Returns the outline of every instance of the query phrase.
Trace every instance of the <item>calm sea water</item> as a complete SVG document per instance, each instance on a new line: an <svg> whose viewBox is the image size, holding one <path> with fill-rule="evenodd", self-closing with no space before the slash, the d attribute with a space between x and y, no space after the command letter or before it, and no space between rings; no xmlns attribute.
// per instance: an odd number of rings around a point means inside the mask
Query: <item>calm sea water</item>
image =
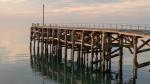
<svg viewBox="0 0 150 84"><path fill-rule="evenodd" d="M109 74L105 75L99 74L98 75L94 74L82 73L82 76L79 70L74 71L73 72L71 68L64 68L65 66L64 64L55 62L56 61L52 62L49 63L38 60L36 62L32 62L31 60L31 56L29 50L29 40L30 28L24 28L26 29L20 28L14 28L10 29L6 28L7 29L0 29L0 39L1 37L0 44L0 84L100 84L101 81L101 84L117 84L118 80L116 79L112 80L110 79L115 78L114 74ZM131 64L132 57L128 50L125 50L124 54L124 58L123 77L124 83L128 83L131 77ZM149 66L138 70L138 75L137 84L150 84L150 68ZM144 54L139 55L139 62L144 62L142 61L150 60L149 52ZM114 72L117 71L117 58L113 60L113 65L112 69Z"/></svg>

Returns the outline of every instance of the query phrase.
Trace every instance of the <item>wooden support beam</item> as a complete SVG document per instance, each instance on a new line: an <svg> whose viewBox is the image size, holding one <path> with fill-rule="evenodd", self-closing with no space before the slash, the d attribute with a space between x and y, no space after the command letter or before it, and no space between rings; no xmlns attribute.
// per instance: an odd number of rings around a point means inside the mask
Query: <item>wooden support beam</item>
<svg viewBox="0 0 150 84"><path fill-rule="evenodd" d="M74 64L74 30L72 30L71 35L72 47L71 52L71 56L72 64Z"/></svg>
<svg viewBox="0 0 150 84"><path fill-rule="evenodd" d="M138 51L139 50L144 46L147 44L148 45L149 45L148 42L150 42L150 39L146 40L148 41L140 40L144 43L138 47Z"/></svg>
<svg viewBox="0 0 150 84"><path fill-rule="evenodd" d="M65 63L67 63L67 30L65 30L65 54L64 52L65 58Z"/></svg>
<svg viewBox="0 0 150 84"><path fill-rule="evenodd" d="M119 47L120 46L119 43L112 43L112 47ZM131 44L123 44L122 46L127 48L131 47Z"/></svg>
<svg viewBox="0 0 150 84"><path fill-rule="evenodd" d="M119 56L118 52L117 54L111 55L111 57L104 58L108 60L109 59Z"/></svg>
<svg viewBox="0 0 150 84"><path fill-rule="evenodd" d="M100 36L100 42L101 46L99 47L100 49L99 54L100 52L99 56L100 54L99 58L100 56L100 60L102 60L102 34L100 34L99 38ZM102 67L102 61L100 61L99 66L100 71Z"/></svg>
<svg viewBox="0 0 150 84"><path fill-rule="evenodd" d="M90 60L91 65L90 66L92 72L93 70L93 64L94 52L94 35L93 37L94 33L95 32L92 32L91 37L91 62Z"/></svg>
<svg viewBox="0 0 150 84"><path fill-rule="evenodd" d="M150 45L148 41L145 45L149 46L150 48ZM142 39L140 40L144 43L146 42Z"/></svg>
<svg viewBox="0 0 150 84"><path fill-rule="evenodd" d="M150 61L146 62L143 63L139 64L138 64L137 68L140 68L150 65Z"/></svg>
<svg viewBox="0 0 150 84"><path fill-rule="evenodd" d="M61 51L60 50L60 29L57 29L57 39L58 37L57 44L57 57L59 60L60 55L59 57Z"/></svg>
<svg viewBox="0 0 150 84"><path fill-rule="evenodd" d="M37 46L37 53L39 56L39 49L40 37L40 28L38 28L38 35L37 39L38 37Z"/></svg>
<svg viewBox="0 0 150 84"><path fill-rule="evenodd" d="M114 38L112 35L112 40L113 38L112 42L117 41L120 39L118 38Z"/></svg>
<svg viewBox="0 0 150 84"><path fill-rule="evenodd" d="M107 48L108 52L107 50L107 56L110 57L113 55L111 54L112 46L111 47L112 40L111 36L112 36L109 32L108 34L108 45L107 43L108 47L107 46L108 50ZM108 59L107 62L107 71L109 71L110 73L111 69L111 59Z"/></svg>
<svg viewBox="0 0 150 84"><path fill-rule="evenodd" d="M46 36L47 34L46 38L47 36L46 41L46 46L45 49L46 47L46 52L48 56L48 46L49 36L49 32L47 27L47 31Z"/></svg>
<svg viewBox="0 0 150 84"><path fill-rule="evenodd" d="M83 64L83 52L84 40L84 30L81 35L81 39L80 52L80 66L84 65Z"/></svg>
<svg viewBox="0 0 150 84"><path fill-rule="evenodd" d="M131 54L133 54L133 52L131 48L128 48Z"/></svg>
<svg viewBox="0 0 150 84"><path fill-rule="evenodd" d="M119 48L115 49L115 50L111 52L111 54L115 54L114 53L119 51L121 49Z"/></svg>
<svg viewBox="0 0 150 84"><path fill-rule="evenodd" d="M33 41L33 50L35 55L35 48L36 44L35 46L36 42L36 38L34 38Z"/></svg>
<svg viewBox="0 0 150 84"><path fill-rule="evenodd" d="M137 63L138 65L137 60L137 47L138 39L135 35L133 38L133 47L134 45L133 50L133 67L132 65L133 69L132 67L132 74L133 72L132 78L135 79L137 78Z"/></svg>
<svg viewBox="0 0 150 84"><path fill-rule="evenodd" d="M119 79L120 81L119 80L120 84L122 84L122 76L123 74L122 70L123 66L123 45L122 47L123 43L123 35L119 35L119 46L120 44L119 48L120 52L119 50L119 69L118 67L119 75Z"/></svg>
<svg viewBox="0 0 150 84"><path fill-rule="evenodd" d="M41 54L43 54L44 46L44 29L42 27L42 31L41 34L42 32L41 39Z"/></svg>
<svg viewBox="0 0 150 84"><path fill-rule="evenodd" d="M115 49L115 50L110 53L112 54L108 54L106 57L107 59L107 56L109 60L109 56L112 55L113 57L112 53L113 54L119 51L121 49L119 48ZM110 58L112 58L111 56Z"/></svg>
<svg viewBox="0 0 150 84"><path fill-rule="evenodd" d="M105 50L106 44L106 34L107 33L103 32L102 43L102 72L106 71L105 70L105 52L106 48Z"/></svg>
<svg viewBox="0 0 150 84"><path fill-rule="evenodd" d="M130 43L133 41L131 41L129 36L126 36L124 37L125 41L126 41Z"/></svg>
<svg viewBox="0 0 150 84"><path fill-rule="evenodd" d="M32 26L30 32L31 32L30 37L30 55L32 52L32 36L33 38Z"/></svg>
<svg viewBox="0 0 150 84"><path fill-rule="evenodd" d="M52 46L52 52L51 50L52 57L54 53L54 27L52 30L52 44L51 48Z"/></svg>
<svg viewBox="0 0 150 84"><path fill-rule="evenodd" d="M140 50L136 53L141 53L150 51L150 48L148 48L146 49Z"/></svg>

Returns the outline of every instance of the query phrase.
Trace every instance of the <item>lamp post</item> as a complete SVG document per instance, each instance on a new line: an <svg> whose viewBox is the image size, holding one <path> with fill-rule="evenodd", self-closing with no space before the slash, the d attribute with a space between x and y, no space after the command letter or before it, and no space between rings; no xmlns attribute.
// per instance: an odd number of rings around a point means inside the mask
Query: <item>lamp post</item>
<svg viewBox="0 0 150 84"><path fill-rule="evenodd" d="M45 23L45 7L44 0L43 1L43 27Z"/></svg>

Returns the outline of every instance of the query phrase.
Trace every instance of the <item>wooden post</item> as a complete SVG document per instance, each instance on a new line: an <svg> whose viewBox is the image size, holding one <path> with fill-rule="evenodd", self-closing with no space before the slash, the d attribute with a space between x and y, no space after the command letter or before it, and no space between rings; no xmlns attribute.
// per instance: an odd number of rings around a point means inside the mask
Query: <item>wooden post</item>
<svg viewBox="0 0 150 84"><path fill-rule="evenodd" d="M32 53L32 44L33 32L33 27L31 27L30 34L30 53Z"/></svg>
<svg viewBox="0 0 150 84"><path fill-rule="evenodd" d="M36 42L36 36L34 36L33 43L33 50L35 55L35 48L36 44L35 46Z"/></svg>
<svg viewBox="0 0 150 84"><path fill-rule="evenodd" d="M106 44L105 46L106 38L106 34L107 33L103 32L102 43L102 72L106 71L105 70L105 48Z"/></svg>
<svg viewBox="0 0 150 84"><path fill-rule="evenodd" d="M50 57L49 57L51 60L52 50L52 28L50 31L50 51L49 49L50 53Z"/></svg>
<svg viewBox="0 0 150 84"><path fill-rule="evenodd" d="M37 45L37 55L39 58L39 49L40 37L40 28L38 28L38 35L37 40L38 38Z"/></svg>
<svg viewBox="0 0 150 84"><path fill-rule="evenodd" d="M74 75L73 77L74 73L74 40L75 42L74 37L74 30L72 30L71 35L72 46L71 53L72 66L72 72L71 76L72 74L71 79L71 83L73 84Z"/></svg>
<svg viewBox="0 0 150 84"><path fill-rule="evenodd" d="M108 47L108 52L110 58L111 56L111 48L112 50L111 43L112 43L111 34L109 34L108 38L108 42L109 46ZM109 60L109 64L108 69L109 67L109 72L111 72L111 57Z"/></svg>
<svg viewBox="0 0 150 84"><path fill-rule="evenodd" d="M92 32L91 37L91 59L90 64L91 62L90 68L92 72L93 70L93 64L94 52L93 48L94 46L94 40L93 36L94 32Z"/></svg>
<svg viewBox="0 0 150 84"><path fill-rule="evenodd" d="M65 30L65 63L67 63L67 30Z"/></svg>
<svg viewBox="0 0 150 84"><path fill-rule="evenodd" d="M58 60L59 59L59 55L60 45L60 29L57 29L57 36L58 40L57 41L57 46L56 44L57 48L57 54L56 52L57 56Z"/></svg>
<svg viewBox="0 0 150 84"><path fill-rule="evenodd" d="M83 58L84 62L83 61L83 66L85 66L86 58L85 60L86 56L86 48L84 48Z"/></svg>
<svg viewBox="0 0 150 84"><path fill-rule="evenodd" d="M47 33L46 46L46 51L48 57L48 48L49 36L49 31L47 27Z"/></svg>
<svg viewBox="0 0 150 84"><path fill-rule="evenodd" d="M119 80L120 84L122 84L123 83L122 78L123 73L122 70L123 63L122 65L123 61L122 63L123 59L123 35L119 35L119 50L120 48L119 55L119 71L118 69L119 73L119 77L120 81Z"/></svg>
<svg viewBox="0 0 150 84"><path fill-rule="evenodd" d="M60 35L60 31L61 30L57 29L57 37L58 41L57 39L56 50L56 54L58 60L59 58L59 49L60 41L60 37L59 33Z"/></svg>
<svg viewBox="0 0 150 84"><path fill-rule="evenodd" d="M81 36L81 40L80 53L80 66L84 65L83 64L83 52L84 40L84 31L83 31Z"/></svg>
<svg viewBox="0 0 150 84"><path fill-rule="evenodd" d="M80 64L80 47L78 45L77 56L77 63Z"/></svg>
<svg viewBox="0 0 150 84"><path fill-rule="evenodd" d="M89 50L88 47L86 51L88 52L86 52L87 56L86 54L87 60L87 71L88 69L88 64L89 60L88 62L89 54L88 56L89 52Z"/></svg>
<svg viewBox="0 0 150 84"><path fill-rule="evenodd" d="M44 29L42 27L42 31L41 42L41 54L43 54L44 46L43 47L44 43Z"/></svg>
<svg viewBox="0 0 150 84"><path fill-rule="evenodd" d="M138 39L135 35L133 38L133 47L134 45L133 50L133 71L132 69L133 75L133 79L136 79L137 77L137 63L138 65L137 58L137 47Z"/></svg>
<svg viewBox="0 0 150 84"><path fill-rule="evenodd" d="M71 51L71 55L72 65L74 62L74 30L72 30L71 35L72 47Z"/></svg>
<svg viewBox="0 0 150 84"><path fill-rule="evenodd" d="M53 58L54 50L54 29L52 29L52 43L51 48L52 46L51 55Z"/></svg>
<svg viewBox="0 0 150 84"><path fill-rule="evenodd" d="M100 60L102 60L102 34L100 34L100 53L99 51L100 55ZM102 61L100 61L99 65L99 69L102 70Z"/></svg>

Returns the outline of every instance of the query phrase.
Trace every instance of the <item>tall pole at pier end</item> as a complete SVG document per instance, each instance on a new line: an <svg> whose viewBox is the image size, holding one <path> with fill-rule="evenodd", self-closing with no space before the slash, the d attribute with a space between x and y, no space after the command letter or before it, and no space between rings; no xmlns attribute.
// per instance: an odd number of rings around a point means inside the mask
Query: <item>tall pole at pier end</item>
<svg viewBox="0 0 150 84"><path fill-rule="evenodd" d="M43 3L43 27L45 23L44 20L45 22L45 13L44 15L45 9L45 5Z"/></svg>

